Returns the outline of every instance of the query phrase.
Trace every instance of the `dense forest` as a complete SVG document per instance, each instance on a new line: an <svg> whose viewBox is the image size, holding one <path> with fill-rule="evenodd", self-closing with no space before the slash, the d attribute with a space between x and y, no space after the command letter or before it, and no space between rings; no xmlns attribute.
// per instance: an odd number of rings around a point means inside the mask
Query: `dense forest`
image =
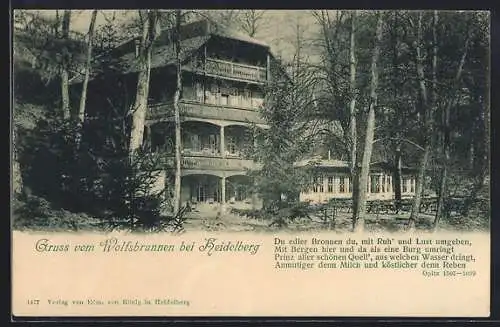
<svg viewBox="0 0 500 327"><path fill-rule="evenodd" d="M488 12L465 11L350 11L317 10L302 13L309 18L293 26L287 55L277 56L287 78L272 79L266 87L266 97L261 114L271 128L255 131L261 145L251 155L262 164L262 170L250 172L255 181L256 192L265 200L263 209L253 215L283 229L301 217L314 215L314 209L298 201L295 195L310 183L312 178L293 164L310 154L311 144L323 144L338 158L349 162L353 186L353 200L348 211L349 230L361 231L366 227L370 216L367 204L366 186L371 162L389 162L398 177L403 163L417 170L416 191L406 215L404 230L419 228L422 203L430 191L436 194L436 205L429 228L434 229L452 221L467 229L489 227L490 123L490 23ZM88 30L84 33L76 32L72 25L75 10L54 10L50 15L37 11L17 10L13 18L13 91L12 149L13 225L18 229L78 230L123 228L135 230L180 231L189 219L187 208L180 203L181 167L179 99L182 87L180 27L186 22L207 19L217 24L218 28L235 30L252 37L272 25L263 10L131 10L124 20L112 11L88 10ZM152 57L161 31L167 31L173 47L177 78L174 87L175 168L167 192L153 188L165 158L147 152L143 145ZM95 117L90 99L95 91L89 82L96 76L115 77L125 72L114 60L113 49L132 37L140 38L136 72L128 103L121 94L109 94L107 114ZM305 35L303 25L312 22L316 28L312 35ZM395 207L401 205L401 195L396 191ZM100 145L91 135L102 134ZM338 128L323 128L334 123Z"/></svg>

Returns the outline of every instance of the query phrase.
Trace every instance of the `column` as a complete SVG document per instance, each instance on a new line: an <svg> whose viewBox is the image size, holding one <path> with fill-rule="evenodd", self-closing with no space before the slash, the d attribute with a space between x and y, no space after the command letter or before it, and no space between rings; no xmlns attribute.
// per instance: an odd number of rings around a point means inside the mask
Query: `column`
<svg viewBox="0 0 500 327"><path fill-rule="evenodd" d="M224 126L220 126L220 149L221 155L224 159L226 157L225 144L225 137Z"/></svg>
<svg viewBox="0 0 500 327"><path fill-rule="evenodd" d="M226 177L221 177L221 212L224 213L226 209Z"/></svg>

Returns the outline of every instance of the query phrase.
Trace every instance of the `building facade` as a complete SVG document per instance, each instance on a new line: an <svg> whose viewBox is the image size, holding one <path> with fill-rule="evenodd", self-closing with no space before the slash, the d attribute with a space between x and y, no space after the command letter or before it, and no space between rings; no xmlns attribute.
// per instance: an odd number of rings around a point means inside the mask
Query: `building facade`
<svg viewBox="0 0 500 327"><path fill-rule="evenodd" d="M226 30L222 31L206 20L182 26L181 33L182 90L179 103L181 127L181 205L189 202L191 206L217 209L230 207L247 208L261 207L261 201L253 190L253 180L248 176L249 171L259 169L259 164L250 159L249 155L256 145L253 128L269 128L258 112L264 101L264 91L276 67L282 68L273 56L268 45L258 40ZM162 32L158 38L152 56L148 104L144 135L144 147L167 158L167 166L156 187L163 188L173 184L175 161L174 93L176 88L176 77L175 54L168 33ZM302 201L324 202L333 197L346 198L351 196L352 184L349 178L346 164L339 161L325 162L321 167L323 174L315 179L313 188L301 193L299 197ZM116 48L111 55L123 67L116 81L96 81L92 83L95 93L105 93L110 84L128 85L132 90L136 82L138 46L137 40L131 40ZM391 174L378 168L372 172L368 186L369 198L392 199L393 187ZM414 179L403 179L403 195L410 195L415 189ZM117 102L126 96L113 91ZM88 107L102 107L106 103L93 103ZM130 107L131 103L124 102L123 107Z"/></svg>
<svg viewBox="0 0 500 327"><path fill-rule="evenodd" d="M252 181L247 172L260 167L248 157L254 146L253 127L268 128L260 117L259 110L264 100L264 87L270 78L271 55L266 44L243 35L233 34L229 35L216 31L212 25L204 21L185 26L181 49L190 53L183 59L182 72L182 88L180 101L181 137L181 204L189 202L192 206L217 208L230 206L250 208L260 206L259 201L252 191ZM152 70L150 83L149 108L145 130L145 139L151 151L166 154L170 159L166 170L173 170L175 137L173 100L176 74L166 65Z"/></svg>
<svg viewBox="0 0 500 327"><path fill-rule="evenodd" d="M326 203L332 199L348 199L352 198L352 182L350 174L349 164L347 161L331 160L318 160L310 169L315 169L311 182L310 187L300 193L299 200L317 204ZM375 163L371 165L370 172L366 189L367 200L395 200L395 187L393 171L387 165ZM406 167L402 169L401 182L401 197L404 198L412 197L415 193L416 181L415 172ZM306 166L304 161L298 165Z"/></svg>

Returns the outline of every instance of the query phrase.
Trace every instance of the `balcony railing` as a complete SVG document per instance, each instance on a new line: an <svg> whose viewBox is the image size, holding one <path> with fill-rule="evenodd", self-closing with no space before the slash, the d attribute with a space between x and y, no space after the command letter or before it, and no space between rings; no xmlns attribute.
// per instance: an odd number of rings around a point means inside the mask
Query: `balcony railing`
<svg viewBox="0 0 500 327"><path fill-rule="evenodd" d="M235 107L209 104L204 104L182 100L179 104L180 114L182 116L188 116L208 119L229 120L261 124L266 123L260 116L258 111L240 109ZM162 104L152 105L150 107L150 111L149 118L152 119L166 118L174 115L173 104L172 102L167 102Z"/></svg>
<svg viewBox="0 0 500 327"><path fill-rule="evenodd" d="M225 61L211 58L206 58L205 73L210 74L251 81L264 82L266 81L267 77L266 69L261 67L242 64Z"/></svg>
<svg viewBox="0 0 500 327"><path fill-rule="evenodd" d="M183 156L181 160L181 167L184 169L214 170L238 171L253 170L261 168L259 164L251 160L235 158L228 158L206 157L187 156ZM175 162L173 157L167 157L167 166L173 167Z"/></svg>

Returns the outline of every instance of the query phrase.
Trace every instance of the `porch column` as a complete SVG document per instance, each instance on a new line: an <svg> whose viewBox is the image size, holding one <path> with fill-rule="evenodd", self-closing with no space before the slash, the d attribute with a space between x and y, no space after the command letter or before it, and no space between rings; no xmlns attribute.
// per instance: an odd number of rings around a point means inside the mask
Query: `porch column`
<svg viewBox="0 0 500 327"><path fill-rule="evenodd" d="M224 214L226 207L226 177L221 177L221 212L223 212Z"/></svg>
<svg viewBox="0 0 500 327"><path fill-rule="evenodd" d="M225 139L224 126L220 126L220 149L221 155L224 159L226 157L225 148Z"/></svg>

